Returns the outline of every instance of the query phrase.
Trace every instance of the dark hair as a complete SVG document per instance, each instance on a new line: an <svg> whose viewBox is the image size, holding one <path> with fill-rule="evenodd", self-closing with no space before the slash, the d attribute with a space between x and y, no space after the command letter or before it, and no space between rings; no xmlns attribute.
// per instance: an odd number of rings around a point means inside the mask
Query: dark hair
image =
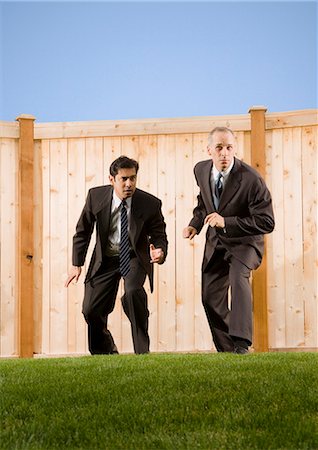
<svg viewBox="0 0 318 450"><path fill-rule="evenodd" d="M115 177L120 169L127 169L125 168L131 169L135 168L136 172L136 174L138 173L139 165L137 161L126 156L120 156L120 157L113 161L109 168L110 174L111 176Z"/></svg>

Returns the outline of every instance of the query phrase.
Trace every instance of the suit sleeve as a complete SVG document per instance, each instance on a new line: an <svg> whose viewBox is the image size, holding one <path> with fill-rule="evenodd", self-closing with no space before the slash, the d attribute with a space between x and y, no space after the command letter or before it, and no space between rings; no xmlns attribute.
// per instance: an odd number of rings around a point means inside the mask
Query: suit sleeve
<svg viewBox="0 0 318 450"><path fill-rule="evenodd" d="M155 214L153 215L148 224L148 228L149 242L155 246L155 248L161 248L163 251L165 256L164 260L166 259L168 247L168 242L166 232L166 226L162 212L161 207L162 204L160 200L158 200Z"/></svg>
<svg viewBox="0 0 318 450"><path fill-rule="evenodd" d="M271 195L263 179L259 177L254 182L247 195L248 199L248 215L241 217L239 215L235 216L224 217L225 222L226 236L229 237L239 237L260 235L269 233L273 231L275 225L273 212Z"/></svg>
<svg viewBox="0 0 318 450"><path fill-rule="evenodd" d="M204 225L204 221L207 214L207 212L202 198L201 191L200 191L197 197L197 206L194 208L193 213L193 217L188 225L193 227L197 230L197 234L199 234L202 229ZM196 171L196 167L194 170L194 174L196 179L197 185L200 187L197 176Z"/></svg>
<svg viewBox="0 0 318 450"><path fill-rule="evenodd" d="M91 193L89 190L87 197L86 202L76 226L76 232L73 238L73 243L72 264L75 266L84 266L85 260L91 237L94 227L95 221L95 217L92 212L91 205Z"/></svg>

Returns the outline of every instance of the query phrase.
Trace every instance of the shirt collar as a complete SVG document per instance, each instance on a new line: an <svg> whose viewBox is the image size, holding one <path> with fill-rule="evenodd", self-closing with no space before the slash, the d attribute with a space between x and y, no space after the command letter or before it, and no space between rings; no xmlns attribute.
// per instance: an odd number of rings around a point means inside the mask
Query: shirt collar
<svg viewBox="0 0 318 450"><path fill-rule="evenodd" d="M114 189L113 194L113 204L115 208L119 208L119 207L122 202L122 201L117 195ZM131 206L132 197L130 197L126 199L127 207L130 208Z"/></svg>
<svg viewBox="0 0 318 450"><path fill-rule="evenodd" d="M234 157L232 162L226 171L222 171L221 173L223 177L227 177L227 176L230 172L232 169L234 165ZM217 179L220 172L219 172L215 166L216 165L213 165L212 170L214 180L216 180Z"/></svg>

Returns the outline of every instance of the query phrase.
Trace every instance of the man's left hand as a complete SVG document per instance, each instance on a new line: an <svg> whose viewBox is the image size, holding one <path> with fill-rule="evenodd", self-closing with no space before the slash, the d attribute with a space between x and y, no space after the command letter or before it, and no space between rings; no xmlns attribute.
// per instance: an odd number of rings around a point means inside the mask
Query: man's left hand
<svg viewBox="0 0 318 450"><path fill-rule="evenodd" d="M218 213L214 212L206 216L204 223L207 224L208 224L212 227L223 228L225 228L225 223L224 218L220 215Z"/></svg>
<svg viewBox="0 0 318 450"><path fill-rule="evenodd" d="M152 263L156 263L161 264L164 260L164 253L162 249L160 248L155 248L153 244L150 244L150 255L151 259L150 262Z"/></svg>

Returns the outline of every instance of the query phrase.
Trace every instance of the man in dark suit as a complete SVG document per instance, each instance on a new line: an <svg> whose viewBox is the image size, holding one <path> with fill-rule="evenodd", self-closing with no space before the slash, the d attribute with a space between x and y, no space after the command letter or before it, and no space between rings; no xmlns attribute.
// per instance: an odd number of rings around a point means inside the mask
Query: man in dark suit
<svg viewBox="0 0 318 450"><path fill-rule="evenodd" d="M107 318L114 308L120 277L124 278L124 294L122 298L123 309L130 321L134 348L135 353L149 353L149 348L147 295L143 287L146 277L149 277L151 293L153 289L153 263L161 264L165 261L168 246L165 221L161 211L161 201L152 195L136 188L137 173L139 166L136 160L121 156L110 165L110 185L96 187L89 190L85 205L76 227L76 233L73 239L73 265L65 284L66 288L73 280L78 281L83 266L93 230L96 224L96 242L85 280L85 291L83 305L83 314L88 325L88 340L90 354L109 354L118 352L112 336L107 327Z"/></svg>
<svg viewBox="0 0 318 450"><path fill-rule="evenodd" d="M202 268L202 301L216 348L220 352L248 353L248 348L252 343L252 299L249 273L260 265L264 249L264 234L272 231L274 227L274 220L271 195L264 181L254 169L235 157L236 141L232 131L224 127L217 127L210 132L208 140L208 153L212 159L199 162L194 169L195 178L200 189L197 205L194 209L192 219L183 232L183 237L191 239L200 232L204 225L208 224ZM231 306L229 309L228 294L229 286L231 290Z"/></svg>

